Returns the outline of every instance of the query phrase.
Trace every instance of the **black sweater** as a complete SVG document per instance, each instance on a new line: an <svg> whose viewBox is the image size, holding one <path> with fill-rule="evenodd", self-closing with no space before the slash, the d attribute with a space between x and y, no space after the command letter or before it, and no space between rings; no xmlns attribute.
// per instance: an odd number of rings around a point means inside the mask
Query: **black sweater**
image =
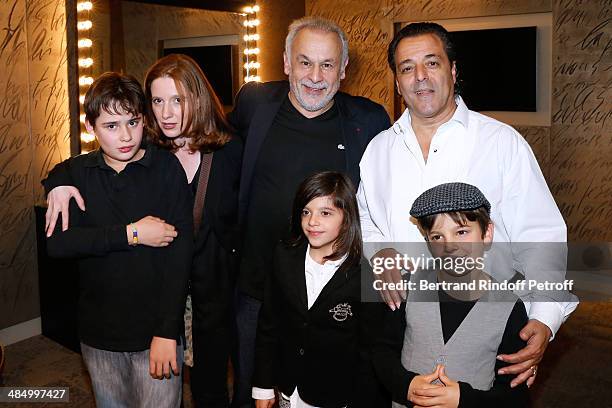
<svg viewBox="0 0 612 408"><path fill-rule="evenodd" d="M192 200L183 170L177 159L170 153L149 145L142 159L128 164L119 174L106 164L99 150L69 159L62 163L57 170L70 177L72 185L78 188L86 203L87 212L81 212L72 200L70 208L70 228L62 233L59 220L53 235L46 241L50 256L78 258L80 275L79 326L81 340L89 346L112 351L138 351L148 349L153 336L178 340L183 330L183 312L193 247ZM159 217L177 228L178 236L169 247L157 248L140 245L132 247L128 243L125 226L148 215Z"/></svg>
<svg viewBox="0 0 612 408"><path fill-rule="evenodd" d="M194 244L193 258L190 277L192 301L194 316L194 330L214 330L227 325L231 310L234 286L239 260L241 237L237 222L238 196L243 146L242 141L235 137L226 144L214 152L203 213L198 234ZM47 194L55 187L63 185L75 185L64 163L59 163L43 182ZM200 174L198 169L190 185L191 193L195 195Z"/></svg>

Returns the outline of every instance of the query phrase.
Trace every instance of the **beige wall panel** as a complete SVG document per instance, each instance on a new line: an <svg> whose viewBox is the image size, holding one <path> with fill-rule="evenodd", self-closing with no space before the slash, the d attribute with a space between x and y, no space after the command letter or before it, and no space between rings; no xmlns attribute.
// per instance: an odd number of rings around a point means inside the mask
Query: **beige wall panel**
<svg viewBox="0 0 612 408"><path fill-rule="evenodd" d="M33 199L32 160L32 145L29 131L28 92L28 62L25 0L13 0L0 3L0 24L2 28L0 47L0 91L3 95L0 99L0 329L38 316L38 293L34 278L36 271L36 263L33 238L32 203Z"/></svg>
<svg viewBox="0 0 612 408"><path fill-rule="evenodd" d="M40 181L55 164L69 157L69 123L65 19L65 8L64 1L28 0L28 46L29 62L28 67L30 90L31 134L33 145L33 159L32 174L34 186L34 203L44 202L44 193Z"/></svg>
<svg viewBox="0 0 612 408"><path fill-rule="evenodd" d="M549 176L550 170L550 127L522 126L515 126L515 128L526 140L528 142L534 153L541 169L546 179L550 182Z"/></svg>
<svg viewBox="0 0 612 408"><path fill-rule="evenodd" d="M64 1L13 0L0 3L0 23L2 30L0 45L0 87L3 96L0 100L0 329L35 318L39 315L38 282L33 206L42 199L40 180L55 163L67 157L69 149L68 130L67 81L65 43L65 10Z"/></svg>
<svg viewBox="0 0 612 408"><path fill-rule="evenodd" d="M609 1L598 0L593 1L569 0L555 2L553 12L554 35L553 44L553 88L551 153L552 183L551 187L568 222L570 239L577 241L612 241L612 21L612 8Z"/></svg>

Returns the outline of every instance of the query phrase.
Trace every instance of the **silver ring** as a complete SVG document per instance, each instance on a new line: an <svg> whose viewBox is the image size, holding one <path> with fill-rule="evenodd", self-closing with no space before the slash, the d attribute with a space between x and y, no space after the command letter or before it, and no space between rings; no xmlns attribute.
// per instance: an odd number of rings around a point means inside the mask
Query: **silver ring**
<svg viewBox="0 0 612 408"><path fill-rule="evenodd" d="M532 376L536 376L537 372L537 365L535 365L531 367L532 372Z"/></svg>

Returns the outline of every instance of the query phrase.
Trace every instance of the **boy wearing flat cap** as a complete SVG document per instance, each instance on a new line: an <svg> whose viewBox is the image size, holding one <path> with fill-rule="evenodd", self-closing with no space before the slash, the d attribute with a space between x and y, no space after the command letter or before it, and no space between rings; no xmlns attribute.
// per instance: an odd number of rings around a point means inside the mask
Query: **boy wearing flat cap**
<svg viewBox="0 0 612 408"><path fill-rule="evenodd" d="M528 320L525 308L521 300L509 291L490 291L492 279L484 270L484 251L493 238L493 224L490 218L490 204L477 187L463 183L445 183L427 190L415 200L410 213L416 220L433 256L433 268L419 270L409 278L419 290L409 291L407 302L396 312L387 309L379 339L376 343L373 355L376 371L392 394L394 406L477 407L483 406L520 407L528 406L528 391L524 383L513 388L509 385L514 376L496 374L506 363L496 359L498 354L511 354L523 348L526 344L518 335Z"/></svg>

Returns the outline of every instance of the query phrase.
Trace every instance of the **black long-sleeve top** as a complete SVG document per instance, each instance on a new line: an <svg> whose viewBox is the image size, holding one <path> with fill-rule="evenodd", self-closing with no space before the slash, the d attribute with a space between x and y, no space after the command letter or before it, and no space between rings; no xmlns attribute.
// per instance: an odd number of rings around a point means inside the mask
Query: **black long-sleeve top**
<svg viewBox="0 0 612 408"><path fill-rule="evenodd" d="M199 230L194 242L193 257L190 276L192 303L194 314L193 329L214 329L227 324L231 310L235 281L239 260L241 236L238 224L238 196L243 147L242 140L234 136L230 141L214 152L209 178L204 208ZM46 195L55 187L65 185L74 185L66 164L61 163L55 166L43 183ZM190 184L191 193L195 196L200 175L199 168Z"/></svg>
<svg viewBox="0 0 612 408"><path fill-rule="evenodd" d="M409 407L414 405L406 399L410 383L415 376L424 373L417 373L406 370L401 363L401 354L406 326L405 313L406 303L402 303L400 309L393 311L389 310L386 305L380 305L384 310L379 312L381 326L376 330L380 335L375 335L373 350L373 362L378 376L392 394L393 400ZM496 374L492 388L486 391L474 389L467 383L459 381L460 391L459 408L468 407L472 408L493 406L510 408L525 407L529 405L528 389L525 383L513 388L509 387L514 375L498 375L497 370L510 364L497 360L495 366ZM460 301L451 297L440 289L439 293L442 330L445 343L449 340L474 305L476 301ZM501 342L498 348L498 354L512 354L525 347L526 343L520 338L519 333L528 321L526 311L522 302L518 299L508 319Z"/></svg>
<svg viewBox="0 0 612 408"><path fill-rule="evenodd" d="M200 228L195 241L192 268L190 278L192 302L194 316L193 321L193 330L214 330L220 327L226 327L231 318L235 282L239 260L241 237L238 225L238 196L243 146L240 138L234 137L233 139L214 152ZM191 183L192 194L196 194L200 171L198 170Z"/></svg>
<svg viewBox="0 0 612 408"><path fill-rule="evenodd" d="M149 348L153 336L179 340L183 327L183 314L193 247L192 198L183 169L175 156L154 146L147 146L143 159L129 163L120 174L108 166L99 150L69 159L52 171L60 171L71 179L71 184L78 188L86 203L86 211L82 212L72 200L70 207L70 228L62 233L59 220L52 236L46 240L50 256L77 258L80 274L79 331L82 342L93 347L114 351L141 351ZM149 215L159 217L177 228L178 235L168 247L156 248L143 245L129 246L125 226Z"/></svg>

